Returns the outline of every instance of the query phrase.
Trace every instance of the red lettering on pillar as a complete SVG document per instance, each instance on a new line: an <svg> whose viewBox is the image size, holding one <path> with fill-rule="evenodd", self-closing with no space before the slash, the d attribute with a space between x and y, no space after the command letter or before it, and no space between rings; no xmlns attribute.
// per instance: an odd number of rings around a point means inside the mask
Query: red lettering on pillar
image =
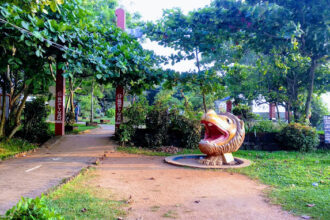
<svg viewBox="0 0 330 220"><path fill-rule="evenodd" d="M65 128L64 130L65 120L65 94L65 80L62 74L63 74L63 70L59 69L57 70L56 81L56 91L55 110L55 135L57 136L61 136L65 134Z"/></svg>
<svg viewBox="0 0 330 220"><path fill-rule="evenodd" d="M123 120L123 114L122 114L124 102L124 91L122 86L117 86L116 91L116 113L115 118L116 130L118 129Z"/></svg>

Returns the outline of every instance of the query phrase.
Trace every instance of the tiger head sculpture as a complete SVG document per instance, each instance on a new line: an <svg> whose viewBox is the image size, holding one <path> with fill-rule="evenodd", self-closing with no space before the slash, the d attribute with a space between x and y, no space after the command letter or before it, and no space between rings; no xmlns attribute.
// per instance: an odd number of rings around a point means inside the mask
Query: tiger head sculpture
<svg viewBox="0 0 330 220"><path fill-rule="evenodd" d="M204 138L199 143L199 147L202 153L206 154L209 157L214 157L221 156L237 151L241 146L244 140L245 135L244 122L234 115L230 113L221 113L218 115L214 110L209 110L202 118L201 122L205 127L205 134Z"/></svg>

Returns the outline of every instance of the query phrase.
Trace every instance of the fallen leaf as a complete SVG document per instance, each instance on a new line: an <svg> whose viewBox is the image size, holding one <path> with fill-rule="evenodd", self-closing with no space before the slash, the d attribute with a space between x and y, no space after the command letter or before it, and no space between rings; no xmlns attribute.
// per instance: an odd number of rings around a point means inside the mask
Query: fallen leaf
<svg viewBox="0 0 330 220"><path fill-rule="evenodd" d="M81 212L86 212L87 210L88 209L85 208L81 209Z"/></svg>
<svg viewBox="0 0 330 220"><path fill-rule="evenodd" d="M316 205L314 204L307 204L308 207L314 207Z"/></svg>
<svg viewBox="0 0 330 220"><path fill-rule="evenodd" d="M129 196L128 200L126 200L126 204L129 204L133 202L132 196L130 194L130 198Z"/></svg>
<svg viewBox="0 0 330 220"><path fill-rule="evenodd" d="M193 201L196 203L200 203L200 200L195 200L197 201Z"/></svg>
<svg viewBox="0 0 330 220"><path fill-rule="evenodd" d="M300 216L304 219L310 219L312 217L305 215Z"/></svg>
<svg viewBox="0 0 330 220"><path fill-rule="evenodd" d="M156 180L154 179L156 178L153 177L149 178L149 180Z"/></svg>

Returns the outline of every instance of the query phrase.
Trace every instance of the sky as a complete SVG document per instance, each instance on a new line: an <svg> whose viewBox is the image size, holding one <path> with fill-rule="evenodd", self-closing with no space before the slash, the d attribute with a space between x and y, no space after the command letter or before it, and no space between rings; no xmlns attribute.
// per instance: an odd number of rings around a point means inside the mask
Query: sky
<svg viewBox="0 0 330 220"><path fill-rule="evenodd" d="M176 7L180 8L185 14L195 9L201 8L205 6L210 4L211 0L121 0L120 5L126 10L131 13L138 12L142 15L142 20L147 21L155 21L161 18L163 13L162 14L163 9L170 9ZM170 48L166 48L159 45L155 42L151 42L148 38L145 43L142 43L142 45L145 49L154 50L156 54L160 55L164 55L168 56L175 52ZM193 61L183 61L172 66L171 63L163 67L173 69L181 72L186 71L193 70L196 68Z"/></svg>
<svg viewBox="0 0 330 220"><path fill-rule="evenodd" d="M131 13L138 12L142 15L142 20L149 21L155 21L161 18L163 9L168 9L176 7L180 8L185 13L186 13L195 9L201 8L205 6L210 4L211 0L120 0L120 5L126 10ZM142 46L146 49L154 50L158 55L169 55L175 51L170 48L165 48L161 46L154 42L150 42L148 39ZM164 67L174 69L178 71L187 71L192 70L196 68L192 61L184 61L186 62L181 62L173 66L170 64ZM322 99L327 103L328 109L330 109L330 93L322 95Z"/></svg>

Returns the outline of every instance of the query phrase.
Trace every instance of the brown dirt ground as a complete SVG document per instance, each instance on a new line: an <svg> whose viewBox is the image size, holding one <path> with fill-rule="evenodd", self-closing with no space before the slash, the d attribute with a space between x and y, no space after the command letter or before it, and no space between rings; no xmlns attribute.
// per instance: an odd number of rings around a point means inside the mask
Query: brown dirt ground
<svg viewBox="0 0 330 220"><path fill-rule="evenodd" d="M129 200L127 219L162 219L164 218L187 219L254 219L298 219L276 206L270 204L264 196L264 192L268 187L258 183L242 175L219 171L192 169L176 167L171 165L165 164L162 157L152 157L126 154L117 152L111 154L99 167L96 171L98 174L94 184L112 191L118 200Z"/></svg>

